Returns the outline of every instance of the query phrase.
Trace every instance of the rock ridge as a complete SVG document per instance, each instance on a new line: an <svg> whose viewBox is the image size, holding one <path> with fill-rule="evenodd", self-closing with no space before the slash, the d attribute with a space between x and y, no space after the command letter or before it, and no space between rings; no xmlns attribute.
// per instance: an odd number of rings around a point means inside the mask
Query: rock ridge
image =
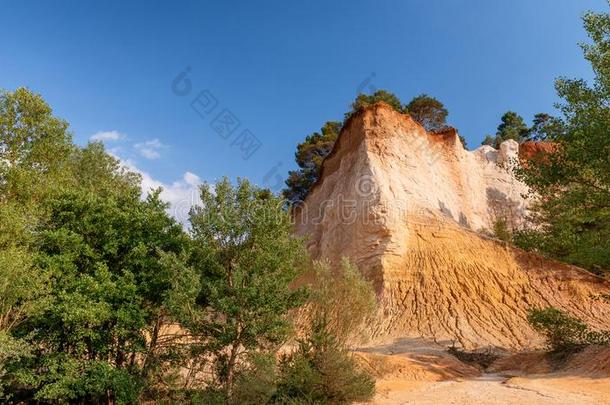
<svg viewBox="0 0 610 405"><path fill-rule="evenodd" d="M332 151L323 163L320 177L301 206L295 209L296 234L308 237L307 246L313 257L337 263L343 256L349 257L374 284L379 297L380 311L368 326L371 337L379 341L401 337L423 337L443 341L457 341L465 347L496 346L514 349L535 346L540 343L539 337L528 325L525 318L530 307L554 305L580 317L594 327L610 329L610 306L594 298L610 290L609 283L580 269L524 252L482 235L478 231L491 229L496 218L502 217L515 225L527 220L528 188L513 176L511 167L519 162L519 145L513 141L502 142L499 151L486 145L470 152L463 148L456 129L451 128L439 133L429 133L409 116L397 112L388 105L379 102L356 113L345 124ZM527 152L540 149L530 145Z"/></svg>

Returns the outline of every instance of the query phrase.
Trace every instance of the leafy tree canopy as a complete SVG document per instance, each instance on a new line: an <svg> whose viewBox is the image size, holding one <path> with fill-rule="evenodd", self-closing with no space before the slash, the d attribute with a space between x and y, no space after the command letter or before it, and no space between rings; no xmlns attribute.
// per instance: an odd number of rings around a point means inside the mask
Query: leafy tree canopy
<svg viewBox="0 0 610 405"><path fill-rule="evenodd" d="M442 130L447 126L446 121L448 111L439 100L426 94L422 94L412 99L402 110L410 115L413 119L419 123L428 131L432 132Z"/></svg>
<svg viewBox="0 0 610 405"><path fill-rule="evenodd" d="M534 116L532 124L527 133L527 139L533 141L544 141L553 139L561 136L565 131L565 127L562 121L558 118L545 113L539 113Z"/></svg>
<svg viewBox="0 0 610 405"><path fill-rule="evenodd" d="M345 120L352 116L353 114L361 109L374 104L378 102L385 102L399 112L403 112L403 106L401 100L394 94L388 91L384 90L378 90L371 94L365 94L363 93L359 94L351 105L351 110L345 114Z"/></svg>
<svg viewBox="0 0 610 405"><path fill-rule="evenodd" d="M539 202L534 208L535 218L542 228L538 230L529 230L518 235L517 242L527 248L538 250L555 258L600 272L610 269L610 149L610 139L608 132L610 119L610 14L589 12L583 17L584 25L592 42L582 45L586 61L590 63L594 73L594 81L590 84L583 80L560 78L556 81L556 88L564 103L560 105L563 116L561 130L544 136L557 144L556 152L534 160L518 173L539 197Z"/></svg>
<svg viewBox="0 0 610 405"><path fill-rule="evenodd" d="M482 145L495 146L496 142L495 137L488 134L486 134L483 141L481 143Z"/></svg>
<svg viewBox="0 0 610 405"><path fill-rule="evenodd" d="M144 201L140 199L140 177L124 170L116 159L106 154L101 144L91 144L82 149L72 143L67 123L53 116L51 109L42 98L25 88L0 95L0 294L3 298L0 307L0 353L8 353L0 356L0 390L20 398L44 401L88 401L112 400L118 403L136 403L151 374L149 358L155 341L145 338L152 336L162 312L160 301L171 285L161 266L159 252L179 252L184 248L185 236L183 230L165 213L166 205L159 200L157 191Z"/></svg>
<svg viewBox="0 0 610 405"><path fill-rule="evenodd" d="M303 201L309 191L319 177L322 163L326 156L330 153L339 134L342 124L336 121L329 121L321 128L320 132L315 132L306 137L305 141L298 145L295 158L300 170L290 172L286 183L288 187L284 192L284 197L292 204Z"/></svg>
<svg viewBox="0 0 610 405"><path fill-rule="evenodd" d="M486 135L481 145L490 145L497 149L498 149L501 143L510 139L520 142L526 140L530 131L522 117L513 111L507 111L501 118L501 122L498 127L495 137L488 135Z"/></svg>
<svg viewBox="0 0 610 405"><path fill-rule="evenodd" d="M253 351L268 352L284 342L290 331L287 311L302 304L304 296L303 290L291 288L292 284L304 269L308 259L301 240L293 237L289 213L283 209L283 200L266 191L258 189L246 181L239 181L236 188L225 178L212 189L208 184L201 187L202 205L193 209L190 217L193 241L193 252L187 268L180 269L180 277L186 285L175 289L180 295L184 291L191 292L189 297L175 300L174 313L191 334L200 338L195 346L212 355L215 379L210 383L231 397L238 369L245 366L246 356Z"/></svg>
<svg viewBox="0 0 610 405"><path fill-rule="evenodd" d="M0 92L0 201L20 201L23 207L30 207L26 202L39 201L43 199L45 193L59 186L66 173L70 155L74 149L66 122L53 116L51 109L41 97L24 88L20 88L13 92Z"/></svg>
<svg viewBox="0 0 610 405"><path fill-rule="evenodd" d="M546 113L539 113L535 115L532 121L532 126L528 128L522 117L513 111L509 111L502 116L495 137L487 134L481 144L495 147L497 150L501 143L509 139L521 142L529 140L534 141L540 141L551 140L561 134L565 131L565 127L561 119L550 115Z"/></svg>

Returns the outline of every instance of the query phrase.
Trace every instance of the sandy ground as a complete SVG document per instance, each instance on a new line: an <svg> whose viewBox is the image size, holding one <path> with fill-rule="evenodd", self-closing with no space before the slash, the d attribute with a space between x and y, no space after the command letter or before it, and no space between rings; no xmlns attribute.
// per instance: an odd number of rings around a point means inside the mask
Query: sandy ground
<svg viewBox="0 0 610 405"><path fill-rule="evenodd" d="M610 379L593 380L573 377L540 378L540 379L526 377L508 378L493 374L486 374L473 379L458 381L421 382L393 380L380 381L377 386L377 395L372 403L379 404L517 404L523 405L534 404L610 404Z"/></svg>
<svg viewBox="0 0 610 405"><path fill-rule="evenodd" d="M372 403L377 404L515 404L523 405L536 404L610 404L610 373L590 375L574 369L540 374L528 374L517 370L493 373L483 373L475 368L460 362L446 352L446 342L440 344L419 339L402 339L387 345L358 349L361 363L377 378L377 393Z"/></svg>

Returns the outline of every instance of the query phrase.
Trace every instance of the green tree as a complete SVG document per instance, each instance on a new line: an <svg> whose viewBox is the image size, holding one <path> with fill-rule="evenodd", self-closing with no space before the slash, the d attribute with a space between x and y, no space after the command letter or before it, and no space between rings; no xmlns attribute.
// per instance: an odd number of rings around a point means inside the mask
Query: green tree
<svg viewBox="0 0 610 405"><path fill-rule="evenodd" d="M315 320L310 334L305 338L300 340L296 351L283 357L280 362L279 381L276 396L278 403L348 404L354 402L362 402L370 400L375 392L375 384L373 379L364 371L359 368L356 362L350 355L345 345L328 331L327 324L321 320Z"/></svg>
<svg viewBox="0 0 610 405"><path fill-rule="evenodd" d="M333 271L332 267L326 262L315 263L315 275L310 291L308 302L301 316L306 322L298 328L306 332L304 337L298 340L298 348L294 352L286 354L281 358L277 380L276 400L280 403L324 403L341 404L369 400L374 394L374 381L365 371L361 370L348 348L348 344L367 338L361 335L364 324L376 311L376 297L372 284L365 279L355 266L344 258L340 266Z"/></svg>
<svg viewBox="0 0 610 405"><path fill-rule="evenodd" d="M558 352L565 351L569 351L582 346L589 345L610 345L610 331L594 331L590 330L589 326L580 319L553 307L540 308L542 309L535 308L528 310L528 321L534 329L545 336L547 346L550 350Z"/></svg>
<svg viewBox="0 0 610 405"><path fill-rule="evenodd" d="M497 129L494 147L498 148L501 143L510 139L520 142L526 138L528 133L528 128L522 117L513 111L507 111L501 118L501 122Z"/></svg>
<svg viewBox="0 0 610 405"><path fill-rule="evenodd" d="M10 385L11 375L8 364L29 358L33 348L22 338L15 336L15 330L30 318L43 310L47 306L48 275L36 266L34 249L35 231L43 216L41 205L50 191L60 184L60 179L65 178L65 164L72 149L71 138L65 122L54 117L50 108L41 97L24 88L20 88L13 92L0 92L0 398L9 393L2 388Z"/></svg>
<svg viewBox="0 0 610 405"><path fill-rule="evenodd" d="M531 309L528 313L528 321L536 331L542 333L545 337L548 348L554 351L560 351L567 350L579 345L583 344L588 329L587 325L577 318L571 316L553 307L549 307L542 309Z"/></svg>
<svg viewBox="0 0 610 405"><path fill-rule="evenodd" d="M385 90L378 90L371 94L365 94L363 93L359 94L351 105L351 109L345 115L345 121L351 117L355 113L361 109L379 102L385 102L397 111L402 113L404 109L401 100L394 94Z"/></svg>
<svg viewBox="0 0 610 405"><path fill-rule="evenodd" d="M438 131L443 129L447 126L446 121L448 113L442 102L426 94L422 94L413 98L404 108L404 112L408 113L414 120L422 125L427 131L432 132Z"/></svg>
<svg viewBox="0 0 610 405"><path fill-rule="evenodd" d="M362 337L358 335L363 328L364 323L368 317L372 316L376 308L376 297L372 284L362 276L357 267L344 258L338 268L334 272L328 262L319 262L314 264L315 277L312 285L308 304L309 312L307 318L312 319L323 320L328 332L343 343Z"/></svg>
<svg viewBox="0 0 610 405"><path fill-rule="evenodd" d="M607 133L610 120L610 54L610 14L588 12L583 18L584 26L593 42L582 45L586 59L590 63L595 76L592 85L582 80L561 78L556 81L556 88L560 97L564 100L561 108L565 130L554 133L550 139L557 145L556 151L533 160L517 173L539 197L538 202L533 208L538 227L521 233L515 240L526 248L535 249L560 260L579 265L600 273L610 269L610 163L610 138Z"/></svg>
<svg viewBox="0 0 610 405"><path fill-rule="evenodd" d="M561 136L565 130L563 123L560 119L545 113L539 113L535 115L527 136L528 140L537 141L541 141L550 140Z"/></svg>
<svg viewBox="0 0 610 405"><path fill-rule="evenodd" d="M16 337L12 334L18 327L30 317L36 315L47 305L46 296L48 281L47 276L34 266L34 259L30 246L32 239L28 224L29 217L21 213L18 204L6 203L0 203L0 399L6 394L4 387L8 385L9 376L6 368L7 364L25 359L31 355L31 348L25 340Z"/></svg>
<svg viewBox="0 0 610 405"><path fill-rule="evenodd" d="M52 278L49 294L52 304L16 329L15 335L27 339L36 350L36 355L14 366L19 389L31 392L34 398L51 401L62 399L86 399L92 401L111 399L121 403L137 401L151 371L149 357L154 350L161 316L161 299L171 284L168 275L162 271L159 259L159 251L180 251L183 241L182 230L165 212L166 205L158 200L158 191L143 202L138 195L101 195L85 190L69 190L46 202L51 213L37 240L38 262L39 267Z"/></svg>
<svg viewBox="0 0 610 405"><path fill-rule="evenodd" d="M342 123L334 121L329 121L322 127L320 132L315 132L306 137L305 141L297 146L297 150L295 154L295 160L299 167L298 171L291 171L286 181L287 189L284 190L284 197L292 204L303 201L311 188L319 178L322 162L331 151L338 137Z"/></svg>
<svg viewBox="0 0 610 405"><path fill-rule="evenodd" d="M502 218L496 220L493 224L493 235L497 238L505 242L509 242L512 241L512 233L507 220Z"/></svg>
<svg viewBox="0 0 610 405"><path fill-rule="evenodd" d="M44 200L44 193L61 185L60 179L65 178L65 169L69 162L68 158L74 148L66 122L53 116L51 109L41 97L24 88L20 88L12 92L0 92L0 202L9 200L21 202L23 208L36 208L33 202Z"/></svg>
<svg viewBox="0 0 610 405"><path fill-rule="evenodd" d="M286 313L302 304L304 295L302 290L290 287L303 270L307 260L302 241L293 236L289 214L283 210L283 201L267 191L258 189L246 181L239 181L236 188L225 178L212 189L207 183L201 187L202 206L193 209L190 218L193 240L193 252L188 269L191 275L183 274L182 278L189 284L190 298L176 300L180 305L174 310L183 325L198 341L194 345L199 351L211 354L215 373L210 385L218 387L230 398L241 367L247 367L246 357L253 352L274 352L287 337L292 327ZM192 280L197 280L194 289Z"/></svg>
<svg viewBox="0 0 610 405"><path fill-rule="evenodd" d="M496 142L496 141L495 137L488 134L486 134L483 141L482 140L481 145L495 146Z"/></svg>
<svg viewBox="0 0 610 405"><path fill-rule="evenodd" d="M142 202L139 176L124 170L117 160L106 154L101 144L92 144L82 149L72 144L67 123L53 116L52 111L42 98L24 88L0 96L0 281L0 384L22 399L48 401L89 401L112 400L118 403L137 402L142 389L146 388L152 371L150 359L154 353L155 331L162 313L162 298L171 284L160 263L160 252L178 252L184 247L185 235L181 227L166 215L166 206L158 198L158 191Z"/></svg>
<svg viewBox="0 0 610 405"><path fill-rule="evenodd" d="M295 160L300 169L289 172L286 182L287 187L282 193L290 204L297 204L303 201L312 187L319 180L322 162L332 150L344 123L335 121L327 121L319 132L315 132L306 137L305 141L298 145L295 155ZM343 122L350 118L354 113L365 107L381 101L386 103L393 107L399 112L403 111L402 103L394 94L385 90L379 90L372 94L359 94L350 107L350 111L345 114Z"/></svg>

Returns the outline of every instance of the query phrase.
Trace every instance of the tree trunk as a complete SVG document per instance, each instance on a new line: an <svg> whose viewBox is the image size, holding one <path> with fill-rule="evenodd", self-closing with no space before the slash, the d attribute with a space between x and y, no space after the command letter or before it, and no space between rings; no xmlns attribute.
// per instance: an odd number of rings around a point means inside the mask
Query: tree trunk
<svg viewBox="0 0 610 405"><path fill-rule="evenodd" d="M238 344L234 343L231 349L227 365L226 393L228 398L231 396L234 382L234 372L237 356Z"/></svg>
<svg viewBox="0 0 610 405"><path fill-rule="evenodd" d="M142 372L142 376L145 377L147 376L150 370L151 360L154 356L155 353L160 331L162 324L162 315L159 315L151 333L151 337L148 350L145 358L143 363Z"/></svg>

